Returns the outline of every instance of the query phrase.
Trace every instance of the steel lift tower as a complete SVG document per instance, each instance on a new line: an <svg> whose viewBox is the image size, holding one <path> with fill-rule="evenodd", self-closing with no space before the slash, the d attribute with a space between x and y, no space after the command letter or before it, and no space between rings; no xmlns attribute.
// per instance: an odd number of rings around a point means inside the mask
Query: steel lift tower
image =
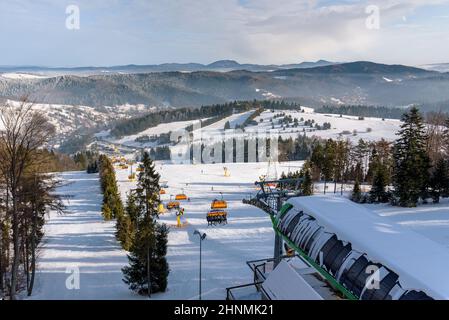
<svg viewBox="0 0 449 320"><path fill-rule="evenodd" d="M243 202L249 204L253 205L263 210L273 218L278 214L282 207L282 206L289 198L301 196L301 192L300 187L303 180L302 178L290 178L286 179L282 179L269 181L258 181L254 184L260 188L260 189L254 198L248 200L244 198ZM274 268L278 265L281 259L282 253L282 248L283 240L277 232L275 233L274 254Z"/></svg>

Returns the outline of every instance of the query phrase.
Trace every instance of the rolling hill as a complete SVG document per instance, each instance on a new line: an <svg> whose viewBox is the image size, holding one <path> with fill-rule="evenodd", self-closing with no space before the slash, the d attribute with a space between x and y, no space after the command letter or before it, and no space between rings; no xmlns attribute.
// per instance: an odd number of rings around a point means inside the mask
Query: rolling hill
<svg viewBox="0 0 449 320"><path fill-rule="evenodd" d="M328 65L310 68L295 68L256 72L244 70L237 70L226 72L209 71L118 74L83 76L68 75L44 78L16 79L0 77L0 96L13 99L27 95L39 102L63 104L98 106L112 106L126 104L142 104L154 106L192 107L229 101L274 98L292 100L314 106L320 106L324 104L360 104L394 106L404 106L412 104L437 104L449 100L449 74L400 65L387 65L361 61L349 63ZM234 61L215 63L215 67L236 66Z"/></svg>

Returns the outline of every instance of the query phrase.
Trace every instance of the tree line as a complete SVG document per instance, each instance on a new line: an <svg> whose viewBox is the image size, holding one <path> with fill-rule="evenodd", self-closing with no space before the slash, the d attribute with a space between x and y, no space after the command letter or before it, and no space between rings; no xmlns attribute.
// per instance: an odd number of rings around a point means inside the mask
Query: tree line
<svg viewBox="0 0 449 320"><path fill-rule="evenodd" d="M407 109L401 108L378 106L356 105L341 105L337 106L333 105L325 105L315 110L316 113L333 114L345 115L363 117L389 118L390 119L401 119L402 116Z"/></svg>
<svg viewBox="0 0 449 320"><path fill-rule="evenodd" d="M166 258L169 228L165 224L158 222L158 208L161 203L159 194L161 188L159 183L160 175L156 172L154 163L151 159L149 152L143 152L141 170L138 175L138 181L136 189L130 191L127 197L126 206L123 207L117 185L113 165L107 156L101 155L99 159L99 167L100 183L103 194L103 202L102 213L105 220L116 219L116 237L123 249L129 252L128 257L129 265L122 269L124 277L123 281L128 285L131 290L143 295L166 291L169 268Z"/></svg>
<svg viewBox="0 0 449 320"><path fill-rule="evenodd" d="M309 168L313 181L320 181L324 183L324 192L327 192L329 183L333 184L333 192L343 193L343 185L347 183L354 183L352 199L357 202L390 202L395 205L407 207L414 207L420 202L425 203L430 199L437 203L441 197L449 197L449 120L440 114L427 119L425 124L423 117L415 106L402 115L402 124L396 141L390 142L383 140L375 142L367 142L361 139L355 145L349 141L328 139L315 145L305 167ZM367 184L371 186L369 193L362 193L361 184Z"/></svg>
<svg viewBox="0 0 449 320"><path fill-rule="evenodd" d="M207 118L203 124L203 126L210 124L229 116L234 112L243 112L261 108L264 109L274 109L284 110L299 109L301 105L294 103L289 103L284 101L268 100L253 100L251 101L236 101L219 104L204 106L197 108L183 108L164 110L150 113L143 116L136 117L119 121L111 131L111 135L118 137L126 135L136 134L150 127L153 127L163 123L168 123L178 121L198 120Z"/></svg>
<svg viewBox="0 0 449 320"><path fill-rule="evenodd" d="M138 133L148 128L156 126L163 123L168 123L178 121L183 121L196 120L208 118L213 118L221 116L228 116L232 114L233 110L239 112L250 110L253 106L253 102L235 102L207 106L203 106L199 108L183 108L166 110L162 110L150 113L146 115L129 119L123 120L116 124L111 131L111 134L117 137Z"/></svg>
<svg viewBox="0 0 449 320"><path fill-rule="evenodd" d="M205 143L203 142L190 145L188 157L190 161L197 163L206 163L212 159L217 163L253 162L266 161L266 158L275 155L270 155L271 145L271 138L245 138L231 138L220 141ZM277 137L277 156L279 161L290 161L305 160L309 158L312 152L314 145L318 143L322 139L315 137L308 137L303 134L301 134L296 137L282 138L281 136ZM194 148L200 148L201 154L197 155ZM232 154L228 153L231 149L232 145Z"/></svg>
<svg viewBox="0 0 449 320"><path fill-rule="evenodd" d="M54 134L54 128L43 114L33 109L33 104L24 99L18 107L14 107L7 104L0 106L0 251L0 299L17 299L19 294L25 291L28 296L32 294L35 278L37 253L39 244L42 239L46 213L51 209L61 212L64 208L60 199L54 192L58 183L48 171L66 168L66 163L58 164L58 156L44 149ZM70 162L67 157L63 157L65 162Z"/></svg>
<svg viewBox="0 0 449 320"><path fill-rule="evenodd" d="M115 219L123 215L124 210L119 191L116 179L115 171L112 163L110 159L105 155L100 155L99 160L99 174L101 191L103 195L102 208L101 210L103 218L106 220L110 220Z"/></svg>

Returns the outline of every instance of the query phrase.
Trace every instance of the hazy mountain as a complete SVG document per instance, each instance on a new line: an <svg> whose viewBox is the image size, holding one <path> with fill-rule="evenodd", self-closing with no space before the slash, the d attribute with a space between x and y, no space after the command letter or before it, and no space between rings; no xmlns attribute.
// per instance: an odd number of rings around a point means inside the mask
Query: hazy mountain
<svg viewBox="0 0 449 320"><path fill-rule="evenodd" d="M291 68L308 68L317 66L321 66L333 64L332 62L321 60L314 62L304 62L296 64L280 65L241 64L233 60L220 60L207 65L196 63L168 63L156 65L129 65L105 67L85 67L63 68L56 68L33 66L0 66L0 73L27 73L46 76L67 75L77 75L81 76L107 74L111 73L113 74L120 73L118 74L161 72L177 72L214 71L225 72L238 70L259 71L268 71Z"/></svg>
<svg viewBox="0 0 449 320"><path fill-rule="evenodd" d="M441 63L437 64L430 64L421 66L421 68L428 70L442 72L449 72L449 63Z"/></svg>
<svg viewBox="0 0 449 320"><path fill-rule="evenodd" d="M225 68L236 69L240 67L242 65L237 62L233 60L219 60L208 65L206 66L212 69L219 68Z"/></svg>
<svg viewBox="0 0 449 320"><path fill-rule="evenodd" d="M97 75L82 77L70 75L47 78L27 79L0 79L0 96L16 99L27 94L36 100L51 103L98 106L110 106L121 105L126 103L176 107L195 106L239 100L278 98L305 103L314 106L320 106L324 104L359 104L397 106L404 106L416 103L437 104L441 101L449 101L449 74L400 65L387 65L361 61L341 64L335 64L310 68L279 69L274 71L263 71L255 72L244 70L225 72L207 71L183 72L171 72ZM235 61L216 62L214 68L231 68L236 65Z"/></svg>
<svg viewBox="0 0 449 320"><path fill-rule="evenodd" d="M282 65L279 67L283 69L302 68L309 68L325 66L336 64L335 62L332 62L324 60L319 60L315 62L304 62L297 64L288 64Z"/></svg>

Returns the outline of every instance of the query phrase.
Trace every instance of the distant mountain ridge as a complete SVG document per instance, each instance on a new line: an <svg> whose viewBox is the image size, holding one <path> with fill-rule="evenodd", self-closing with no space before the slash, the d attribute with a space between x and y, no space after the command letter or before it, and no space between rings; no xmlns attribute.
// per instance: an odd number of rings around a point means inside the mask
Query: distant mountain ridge
<svg viewBox="0 0 449 320"><path fill-rule="evenodd" d="M411 104L431 104L437 106L440 102L449 101L449 73L442 73L401 65L387 65L364 61L303 68L299 67L256 72L248 70L250 65L239 65L247 68L233 70L237 62L230 60L214 62L212 67L221 71L197 71L189 72L171 71L167 72L105 73L88 76L68 75L45 78L27 79L8 79L0 77L0 96L13 99L26 95L39 102L93 106L97 107L122 105L128 103L164 107L194 107L238 100L269 99L282 99L319 107L323 105L340 104L357 104L391 106L407 106ZM138 68L131 65L127 68ZM228 69L232 71L222 72Z"/></svg>
<svg viewBox="0 0 449 320"><path fill-rule="evenodd" d="M191 63L167 63L155 65L134 65L134 64L118 66L102 67L86 66L88 67L51 67L29 66L0 66L0 73L28 73L55 76L56 75L92 75L114 73L138 73L161 72L184 72L207 71L234 71L239 70L256 71L266 71L282 69L297 68L307 68L319 66L331 65L336 63L330 61L320 60L316 62L304 62L296 64L278 65L242 64L233 60L220 60L209 64Z"/></svg>
<svg viewBox="0 0 449 320"><path fill-rule="evenodd" d="M421 68L432 71L445 72L449 72L449 63L439 63L435 64L429 64L420 66Z"/></svg>

